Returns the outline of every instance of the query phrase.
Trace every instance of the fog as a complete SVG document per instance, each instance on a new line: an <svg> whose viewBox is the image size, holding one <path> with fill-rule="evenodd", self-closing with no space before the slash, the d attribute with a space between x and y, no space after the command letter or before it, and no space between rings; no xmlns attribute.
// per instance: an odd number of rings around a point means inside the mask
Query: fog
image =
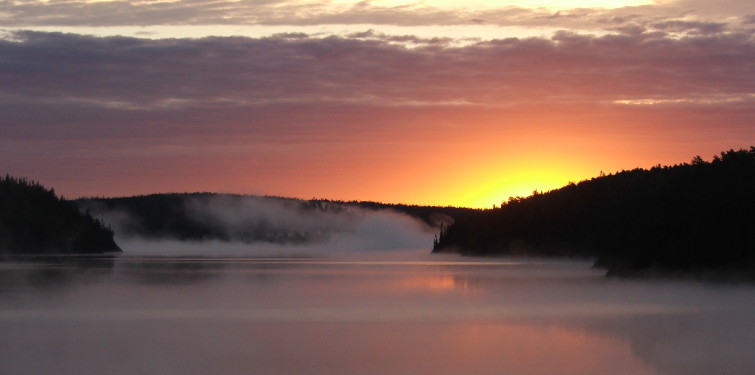
<svg viewBox="0 0 755 375"><path fill-rule="evenodd" d="M0 276L0 373L7 375L36 373L117 374L149 373L172 374L387 374L539 374L580 375L625 374L707 375L712 374L743 375L755 372L755 361L750 352L755 336L750 324L755 308L755 290L752 286L660 281L655 282L607 279L587 262L534 259L436 257L425 253L425 257L408 260L293 258L122 255L109 258L3 263Z"/></svg>
<svg viewBox="0 0 755 375"><path fill-rule="evenodd" d="M223 238L193 239L177 240L174 233L167 231L163 236L145 235L145 219L123 209L109 209L95 202L86 202L83 207L92 211L115 231L115 240L126 253L137 255L197 255L220 256L303 257L399 257L404 258L431 251L433 237L438 231L412 216L390 210L370 210L351 205L342 205L331 203L321 203L316 207L304 206L305 201L250 196L246 197L221 195L206 196L191 196L184 199L181 214L202 226L210 228Z"/></svg>

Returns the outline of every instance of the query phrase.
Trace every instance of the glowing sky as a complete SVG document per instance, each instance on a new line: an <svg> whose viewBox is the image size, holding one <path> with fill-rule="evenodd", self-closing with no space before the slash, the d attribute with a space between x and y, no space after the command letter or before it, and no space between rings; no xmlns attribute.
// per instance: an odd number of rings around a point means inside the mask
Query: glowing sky
<svg viewBox="0 0 755 375"><path fill-rule="evenodd" d="M209 191L393 202L488 207L514 196L624 169L687 162L697 154L706 159L725 149L755 146L755 11L750 0L500 1L266 1L185 0L165 1L0 1L0 172L37 180L68 197L133 195L157 192Z"/></svg>

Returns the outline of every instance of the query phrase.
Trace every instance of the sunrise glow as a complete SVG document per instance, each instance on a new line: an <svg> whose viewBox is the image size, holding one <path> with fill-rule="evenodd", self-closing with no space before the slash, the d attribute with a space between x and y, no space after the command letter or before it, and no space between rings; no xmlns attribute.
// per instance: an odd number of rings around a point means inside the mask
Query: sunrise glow
<svg viewBox="0 0 755 375"><path fill-rule="evenodd" d="M508 200L621 170L687 162L697 155L709 160L718 151L755 145L755 83L749 67L754 44L750 29L751 3L741 2L687 4L690 0L456 1L375 0L366 2L254 1L92 1L7 3L0 7L0 59L8 71L0 87L3 117L0 121L0 172L38 180L68 198L196 191L489 208Z"/></svg>
<svg viewBox="0 0 755 375"><path fill-rule="evenodd" d="M480 188L473 191L468 197L466 201L462 201L457 205L464 206L482 208L490 208L495 206L499 206L510 198L517 197L526 197L532 195L534 191L543 192L555 189L563 186L570 181L570 177L561 177L544 172L533 171L528 173L523 173L500 178L490 183L482 183ZM463 196L466 194L459 194Z"/></svg>

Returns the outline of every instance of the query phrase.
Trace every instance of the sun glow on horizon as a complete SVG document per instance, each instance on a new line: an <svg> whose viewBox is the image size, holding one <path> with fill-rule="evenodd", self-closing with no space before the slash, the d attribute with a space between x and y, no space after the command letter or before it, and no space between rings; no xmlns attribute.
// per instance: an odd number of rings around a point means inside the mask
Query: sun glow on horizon
<svg viewBox="0 0 755 375"><path fill-rule="evenodd" d="M472 191L464 195L464 197L458 205L473 208L489 208L497 206L513 197L526 197L532 195L534 191L543 192L559 188L564 186L574 179L564 175L551 174L543 171L534 171L526 173L501 177L480 185Z"/></svg>

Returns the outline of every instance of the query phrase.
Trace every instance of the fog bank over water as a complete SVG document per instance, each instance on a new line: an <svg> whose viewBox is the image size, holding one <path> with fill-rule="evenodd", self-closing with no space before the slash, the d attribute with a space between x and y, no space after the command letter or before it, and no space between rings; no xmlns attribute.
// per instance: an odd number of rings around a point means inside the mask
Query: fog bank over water
<svg viewBox="0 0 755 375"><path fill-rule="evenodd" d="M185 255L295 257L372 256L389 253L393 257L430 251L436 229L411 216L390 210L371 210L351 205L264 197L219 195L181 197L180 208L165 213L160 228L150 216L123 209L114 209L93 201L86 202L81 206L92 211L113 228L117 241L126 253L138 255Z"/></svg>

